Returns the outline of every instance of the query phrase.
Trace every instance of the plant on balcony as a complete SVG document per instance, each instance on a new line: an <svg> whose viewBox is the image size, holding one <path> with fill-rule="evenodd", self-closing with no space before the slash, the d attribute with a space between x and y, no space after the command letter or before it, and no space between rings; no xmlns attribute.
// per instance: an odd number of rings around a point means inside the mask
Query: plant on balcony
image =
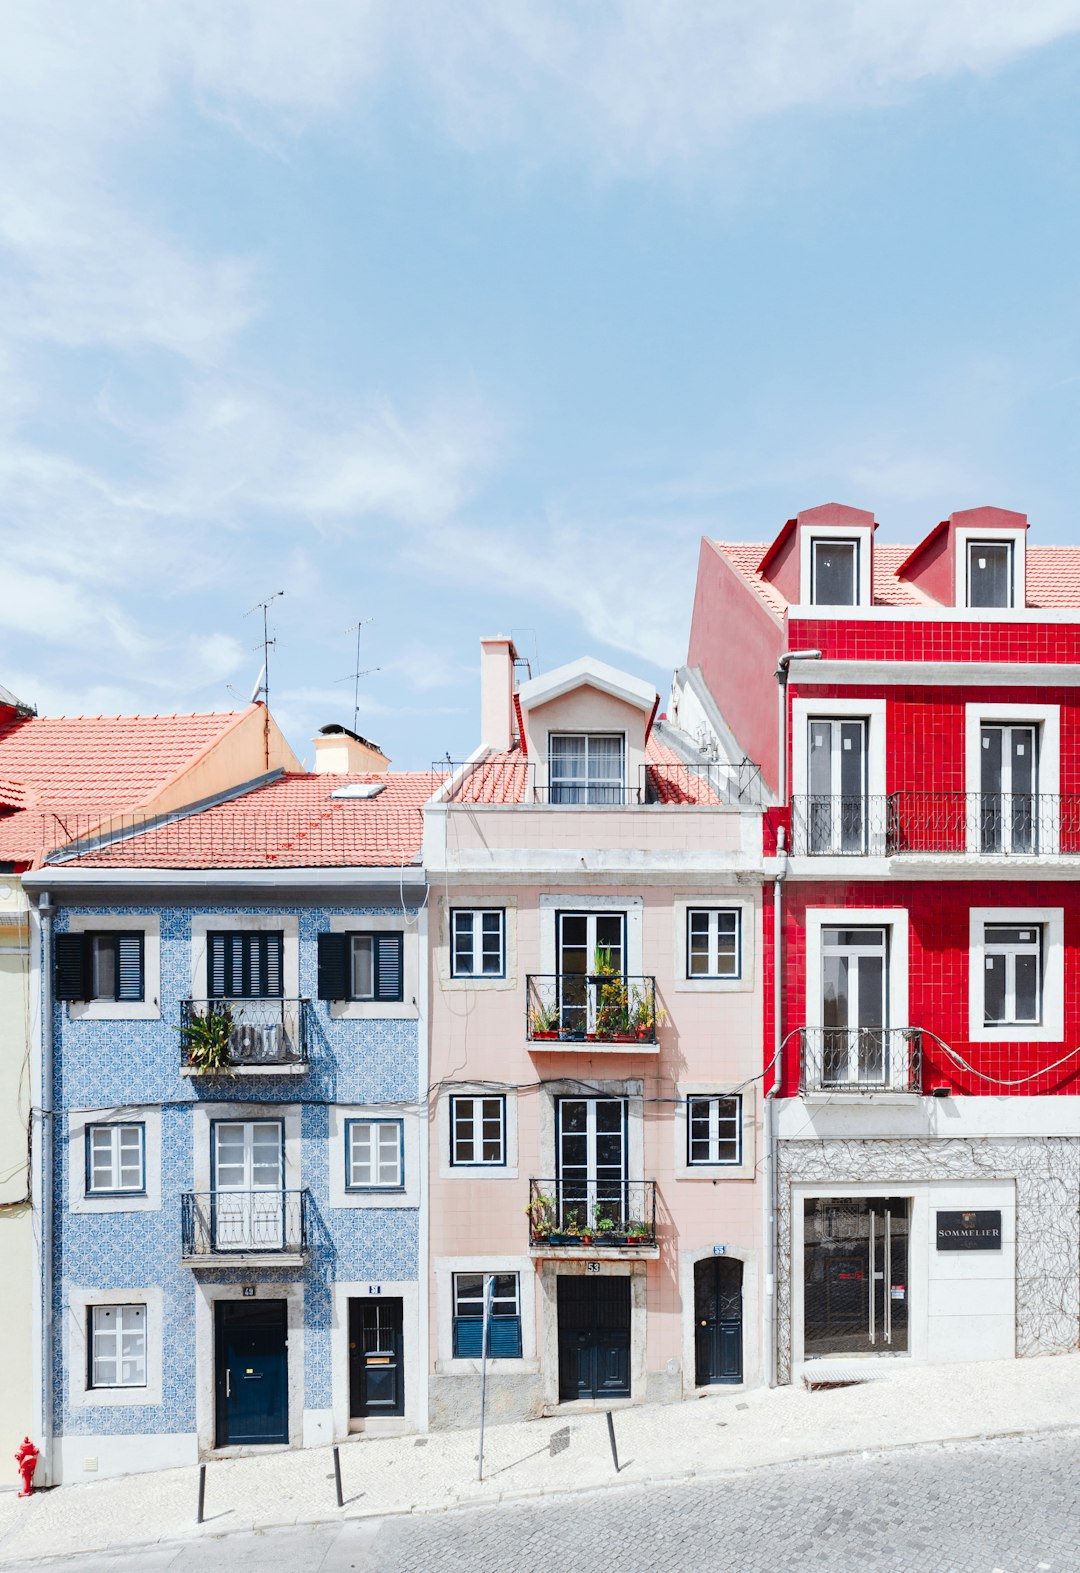
<svg viewBox="0 0 1080 1573"><path fill-rule="evenodd" d="M657 1026L665 1023L667 1019L666 1014L662 1008L657 1009L652 994L634 988L630 1003L629 1014L632 1030L639 1041L651 1041L654 1037Z"/></svg>
<svg viewBox="0 0 1080 1573"><path fill-rule="evenodd" d="M626 1227L627 1243L632 1246L639 1246L648 1242L651 1234L650 1226L645 1221L632 1219L627 1222Z"/></svg>
<svg viewBox="0 0 1080 1573"><path fill-rule="evenodd" d="M596 1025L596 1037L621 1041L632 1041L635 1035L631 1019L627 985L620 975L601 986Z"/></svg>
<svg viewBox="0 0 1080 1573"><path fill-rule="evenodd" d="M193 1010L188 1020L180 1029L189 1066L198 1074L234 1074L230 1059L232 1040L236 1025L232 1010L227 1004L219 1008L209 1008L204 1012Z"/></svg>
<svg viewBox="0 0 1080 1573"><path fill-rule="evenodd" d="M589 976L596 981L601 981L606 978L621 976L621 967L614 961L610 947L597 947L594 953L592 972Z"/></svg>
<svg viewBox="0 0 1080 1573"><path fill-rule="evenodd" d="M560 1012L557 1005L549 1005L537 1004L530 1013L530 1030L532 1038L545 1040L558 1039L560 1035Z"/></svg>
<svg viewBox="0 0 1080 1573"><path fill-rule="evenodd" d="M537 1193L526 1207L525 1212L529 1218L530 1234L533 1239L547 1240L555 1230L557 1221L557 1204L555 1198L545 1193Z"/></svg>

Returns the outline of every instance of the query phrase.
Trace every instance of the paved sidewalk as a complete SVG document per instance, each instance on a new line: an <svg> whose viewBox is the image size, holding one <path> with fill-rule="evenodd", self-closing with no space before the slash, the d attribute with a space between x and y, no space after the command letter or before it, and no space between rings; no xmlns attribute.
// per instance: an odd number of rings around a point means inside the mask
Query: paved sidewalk
<svg viewBox="0 0 1080 1573"><path fill-rule="evenodd" d="M198 1470L189 1468L62 1488L21 1502L12 1494L0 1495L0 1563L189 1539L301 1523L445 1509L455 1506L593 1489L615 1481L604 1415L593 1412L488 1429L484 1483L476 1481L476 1431L433 1434L427 1438L357 1439L341 1446L345 1509L335 1507L331 1450L321 1449L215 1462L208 1467L206 1524L194 1525ZM799 1387L712 1396L677 1406L616 1410L621 1484L700 1478L793 1460L962 1438L1080 1428L1080 1354L1059 1357L945 1367L901 1368L885 1381L811 1393Z"/></svg>

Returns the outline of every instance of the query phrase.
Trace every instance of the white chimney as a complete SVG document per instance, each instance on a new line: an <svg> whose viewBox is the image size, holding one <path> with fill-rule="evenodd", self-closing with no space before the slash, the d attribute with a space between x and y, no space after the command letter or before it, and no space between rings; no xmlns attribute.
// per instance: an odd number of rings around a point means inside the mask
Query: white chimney
<svg viewBox="0 0 1080 1573"><path fill-rule="evenodd" d="M388 769L390 761L376 745L341 725L331 724L321 728L318 735L313 740L315 748L314 773L325 774L385 773Z"/></svg>
<svg viewBox="0 0 1080 1573"><path fill-rule="evenodd" d="M481 640L481 743L492 750L505 751L511 747L514 736L514 664L517 654L513 641L505 635Z"/></svg>

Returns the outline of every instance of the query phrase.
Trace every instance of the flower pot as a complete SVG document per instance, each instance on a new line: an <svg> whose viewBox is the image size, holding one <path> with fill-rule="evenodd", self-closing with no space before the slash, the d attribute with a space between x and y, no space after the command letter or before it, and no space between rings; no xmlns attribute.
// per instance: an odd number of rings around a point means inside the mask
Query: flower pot
<svg viewBox="0 0 1080 1573"><path fill-rule="evenodd" d="M543 1041L558 1040L559 1034L557 1030L534 1030L532 1033L533 1040L539 1040Z"/></svg>

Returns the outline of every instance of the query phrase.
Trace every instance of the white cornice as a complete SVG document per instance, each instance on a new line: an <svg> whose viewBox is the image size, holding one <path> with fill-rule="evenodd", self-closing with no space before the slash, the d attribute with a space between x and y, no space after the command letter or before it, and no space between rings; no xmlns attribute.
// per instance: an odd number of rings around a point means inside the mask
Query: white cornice
<svg viewBox="0 0 1080 1573"><path fill-rule="evenodd" d="M788 671L791 683L804 685L841 684L864 687L885 685L930 686L1029 686L1044 688L1080 686L1080 664L1021 662L997 662L856 660L793 661Z"/></svg>

